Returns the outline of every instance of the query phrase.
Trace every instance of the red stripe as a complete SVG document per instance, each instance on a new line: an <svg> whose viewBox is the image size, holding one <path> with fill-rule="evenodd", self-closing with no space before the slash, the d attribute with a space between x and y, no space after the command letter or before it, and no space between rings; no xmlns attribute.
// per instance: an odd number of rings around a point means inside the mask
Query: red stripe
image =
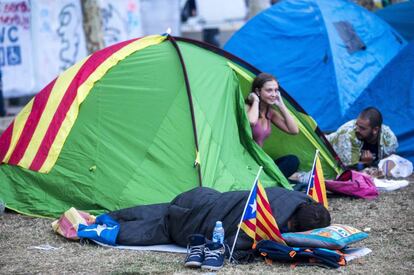
<svg viewBox="0 0 414 275"><path fill-rule="evenodd" d="M260 190L259 188L257 194L259 196L262 203L262 206L271 214L272 214L272 210L269 203L267 199L266 200Z"/></svg>
<svg viewBox="0 0 414 275"><path fill-rule="evenodd" d="M264 214L262 209L259 207L257 207L257 210L258 212L266 223L270 228L272 231L277 233L279 231L275 224L273 222L269 221L269 220L265 214ZM258 221L260 222L259 219Z"/></svg>
<svg viewBox="0 0 414 275"><path fill-rule="evenodd" d="M314 183L316 193L318 198L318 202L322 203L322 204L324 203L323 194L322 196L320 181L319 176L319 172L316 168L315 171L315 185Z"/></svg>
<svg viewBox="0 0 414 275"><path fill-rule="evenodd" d="M13 130L14 124L14 120L2 134L0 137L0 163L1 163L7 153L9 149L12 137Z"/></svg>
<svg viewBox="0 0 414 275"><path fill-rule="evenodd" d="M8 163L10 164L17 165L23 156L30 142L38 124L40 120L42 114L48 101L49 97L54 85L55 85L56 79L51 82L40 92L35 96L31 112L26 121L21 135L15 147Z"/></svg>
<svg viewBox="0 0 414 275"><path fill-rule="evenodd" d="M63 122L69 109L77 95L77 90L84 82L96 69L100 65L110 56L125 46L139 39L134 39L132 40L126 41L109 47L96 52L86 61L73 79L60 103L44 137L37 153L30 167L30 169L37 171L41 168L48 155L50 149Z"/></svg>
<svg viewBox="0 0 414 275"><path fill-rule="evenodd" d="M254 232L255 232L255 227L257 226L250 221L252 220L246 220L242 222L248 227L248 228Z"/></svg>
<svg viewBox="0 0 414 275"><path fill-rule="evenodd" d="M273 239L271 232L268 231L264 224L262 224L258 219L256 222L256 226L261 229L261 231L265 233L265 234L268 238L269 239Z"/></svg>

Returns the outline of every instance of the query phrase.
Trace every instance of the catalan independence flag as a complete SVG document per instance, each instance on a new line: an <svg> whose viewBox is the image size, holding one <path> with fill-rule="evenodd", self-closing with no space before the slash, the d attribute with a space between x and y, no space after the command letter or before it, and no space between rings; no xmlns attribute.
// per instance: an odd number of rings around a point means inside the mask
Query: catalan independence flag
<svg viewBox="0 0 414 275"><path fill-rule="evenodd" d="M71 67L50 83L34 97L16 117L12 123L0 137L0 164L5 163L44 173L48 173L54 165L62 149L63 145L77 118L80 106L88 95L95 83L99 81L107 72L119 62L135 52L149 46L158 44L165 40L167 36L154 35L138 39L134 39L119 43L96 52Z"/></svg>
<svg viewBox="0 0 414 275"><path fill-rule="evenodd" d="M247 205L240 227L247 235L251 237L254 241L253 247L255 247L256 243L261 240L273 240L282 244L286 244L280 232L275 219L273 215L266 193L262 185L259 180L257 180L249 197L247 203Z"/></svg>
<svg viewBox="0 0 414 275"><path fill-rule="evenodd" d="M328 209L328 199L327 201L325 182L322 168L321 163L319 157L318 151L316 151L313 168L312 171L311 176L309 180L307 191L307 194L311 197L316 201L322 204Z"/></svg>

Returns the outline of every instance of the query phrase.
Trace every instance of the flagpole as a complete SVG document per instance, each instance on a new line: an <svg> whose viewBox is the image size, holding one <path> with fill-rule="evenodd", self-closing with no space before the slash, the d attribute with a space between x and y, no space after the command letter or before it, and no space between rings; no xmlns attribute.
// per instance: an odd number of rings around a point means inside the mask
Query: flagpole
<svg viewBox="0 0 414 275"><path fill-rule="evenodd" d="M319 153L319 151L317 148L316 150L314 159L313 164L310 175L309 174L308 183L307 190L306 194L309 195L310 188L310 184L312 177L313 172L315 168L316 162L317 157Z"/></svg>
<svg viewBox="0 0 414 275"><path fill-rule="evenodd" d="M249 201L255 186L258 180L260 174L263 168L264 167L260 166L252 187L251 189L246 203L242 214L241 217L236 234L232 247L229 258L230 263L232 261L232 257L240 229L241 224L247 208L248 204Z"/></svg>

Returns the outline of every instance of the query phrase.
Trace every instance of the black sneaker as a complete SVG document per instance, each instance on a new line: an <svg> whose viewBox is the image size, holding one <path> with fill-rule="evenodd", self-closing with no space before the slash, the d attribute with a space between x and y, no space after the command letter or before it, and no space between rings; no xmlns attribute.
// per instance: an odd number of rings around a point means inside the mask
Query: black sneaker
<svg viewBox="0 0 414 275"><path fill-rule="evenodd" d="M204 260L204 253L205 245L206 241L204 236L200 234L193 234L188 237L187 254L185 261L185 266L188 267L200 267L202 264Z"/></svg>
<svg viewBox="0 0 414 275"><path fill-rule="evenodd" d="M204 260L201 266L202 269L214 270L218 270L222 268L224 264L225 248L223 244L210 242L212 243L208 243L205 245L204 254Z"/></svg>

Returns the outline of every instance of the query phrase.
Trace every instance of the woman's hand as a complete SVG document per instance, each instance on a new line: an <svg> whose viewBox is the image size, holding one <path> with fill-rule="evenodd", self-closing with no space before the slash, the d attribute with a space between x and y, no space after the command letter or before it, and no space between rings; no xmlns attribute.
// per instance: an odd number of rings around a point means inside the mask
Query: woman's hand
<svg viewBox="0 0 414 275"><path fill-rule="evenodd" d="M277 91L276 97L274 103L273 103L276 107L280 108L284 106L284 103L281 97L280 91Z"/></svg>
<svg viewBox="0 0 414 275"><path fill-rule="evenodd" d="M259 103L260 101L260 100L257 94L253 93L251 93L247 96L249 97L247 98L250 103L253 104L255 102Z"/></svg>

